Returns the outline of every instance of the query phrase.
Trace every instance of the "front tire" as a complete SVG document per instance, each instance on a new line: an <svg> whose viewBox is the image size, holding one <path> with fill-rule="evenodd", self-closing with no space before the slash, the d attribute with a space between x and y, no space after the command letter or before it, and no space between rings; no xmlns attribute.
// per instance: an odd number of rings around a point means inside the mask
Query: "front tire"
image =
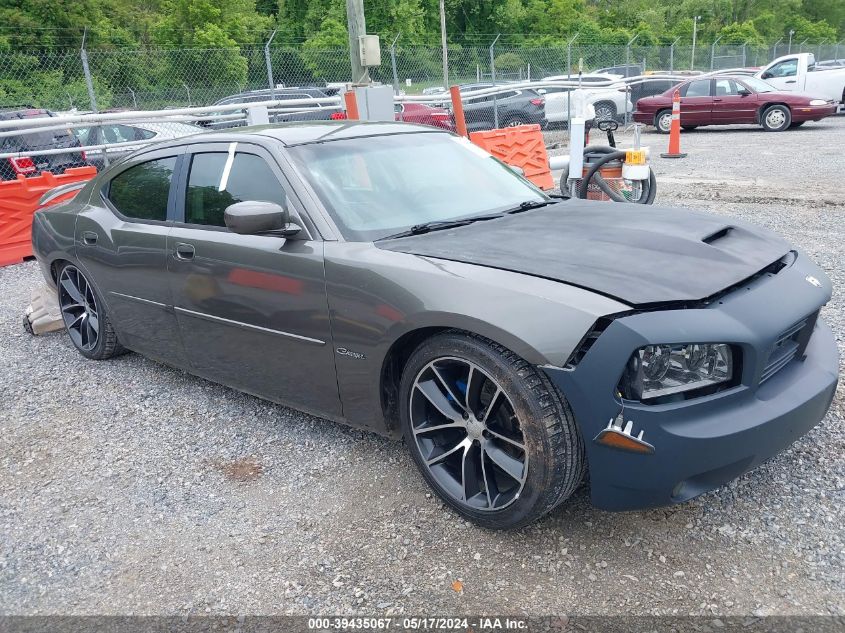
<svg viewBox="0 0 845 633"><path fill-rule="evenodd" d="M781 105L773 105L762 112L761 119L761 124L764 130L770 132L778 132L783 131L789 128L791 124L791 113L788 107Z"/></svg>
<svg viewBox="0 0 845 633"><path fill-rule="evenodd" d="M518 528L532 522L547 513L572 494L582 479L584 471L584 446L570 410L563 397L544 374L508 350L479 336L450 331L427 340L412 355L404 368L400 389L400 411L403 434L414 461L427 482L442 499L462 516L484 527L496 529Z"/></svg>
<svg viewBox="0 0 845 633"><path fill-rule="evenodd" d="M669 134L671 128L672 112L670 109L665 109L658 112L655 116L654 125L659 133Z"/></svg>
<svg viewBox="0 0 845 633"><path fill-rule="evenodd" d="M104 303L94 287L78 267L66 262L59 270L57 276L57 289L58 301L65 328L74 345L81 354L87 358L95 360L103 360L126 352L118 340Z"/></svg>

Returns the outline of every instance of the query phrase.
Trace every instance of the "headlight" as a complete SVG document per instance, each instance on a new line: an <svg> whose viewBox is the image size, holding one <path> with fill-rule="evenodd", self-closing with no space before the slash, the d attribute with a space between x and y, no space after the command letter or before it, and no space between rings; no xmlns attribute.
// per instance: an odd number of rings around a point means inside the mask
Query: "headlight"
<svg viewBox="0 0 845 633"><path fill-rule="evenodd" d="M810 107L811 106L822 106L827 104L828 103L826 100L818 99L814 99L809 102Z"/></svg>
<svg viewBox="0 0 845 633"><path fill-rule="evenodd" d="M734 367L733 354L729 345L725 344L701 344L650 345L638 349L629 360L619 386L619 390L624 399L639 400L653 399L725 383L732 379Z"/></svg>

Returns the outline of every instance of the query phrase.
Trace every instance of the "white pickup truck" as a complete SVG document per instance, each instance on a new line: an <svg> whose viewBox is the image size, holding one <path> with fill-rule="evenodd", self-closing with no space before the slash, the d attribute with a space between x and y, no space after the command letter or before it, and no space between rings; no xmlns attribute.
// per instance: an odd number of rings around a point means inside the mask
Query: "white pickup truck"
<svg viewBox="0 0 845 633"><path fill-rule="evenodd" d="M797 91L824 98L833 100L842 108L845 103L845 67L837 68L829 68L816 65L814 55L810 53L799 53L780 57L761 69L755 76L766 81L777 89L785 91Z"/></svg>

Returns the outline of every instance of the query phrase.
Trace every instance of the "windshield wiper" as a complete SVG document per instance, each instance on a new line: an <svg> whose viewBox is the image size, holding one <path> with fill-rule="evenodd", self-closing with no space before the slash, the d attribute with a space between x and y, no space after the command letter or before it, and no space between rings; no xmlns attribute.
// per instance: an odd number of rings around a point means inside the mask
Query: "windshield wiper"
<svg viewBox="0 0 845 633"><path fill-rule="evenodd" d="M503 212L506 214L514 214L526 211L543 207L554 203L552 200L546 200L544 201L525 201L514 207Z"/></svg>
<svg viewBox="0 0 845 633"><path fill-rule="evenodd" d="M503 214L491 214L453 220L434 221L418 224L405 231L379 238L379 240L405 237L423 234L434 231L449 229L467 225L476 222L501 218Z"/></svg>

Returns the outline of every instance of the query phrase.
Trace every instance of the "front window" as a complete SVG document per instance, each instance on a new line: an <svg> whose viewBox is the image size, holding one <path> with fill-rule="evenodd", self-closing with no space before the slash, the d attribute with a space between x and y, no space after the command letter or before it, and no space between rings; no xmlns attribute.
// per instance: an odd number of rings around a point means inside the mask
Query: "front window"
<svg viewBox="0 0 845 633"><path fill-rule="evenodd" d="M299 169L311 184L347 239L366 241L382 238L424 223L468 218L504 211L525 202L544 202L548 200L542 192L484 151L462 138L443 133L421 133L350 139L303 145L290 150Z"/></svg>
<svg viewBox="0 0 845 633"><path fill-rule="evenodd" d="M264 159L256 155L238 152L232 156L226 152L196 153L192 158L186 192L185 209L185 223L222 227L225 226L224 216L226 208L236 203L246 201L263 201L284 204L285 198L284 190L273 172Z"/></svg>
<svg viewBox="0 0 845 633"><path fill-rule="evenodd" d="M738 91L735 81L728 79L716 79L716 97L729 96L734 96L738 95Z"/></svg>

